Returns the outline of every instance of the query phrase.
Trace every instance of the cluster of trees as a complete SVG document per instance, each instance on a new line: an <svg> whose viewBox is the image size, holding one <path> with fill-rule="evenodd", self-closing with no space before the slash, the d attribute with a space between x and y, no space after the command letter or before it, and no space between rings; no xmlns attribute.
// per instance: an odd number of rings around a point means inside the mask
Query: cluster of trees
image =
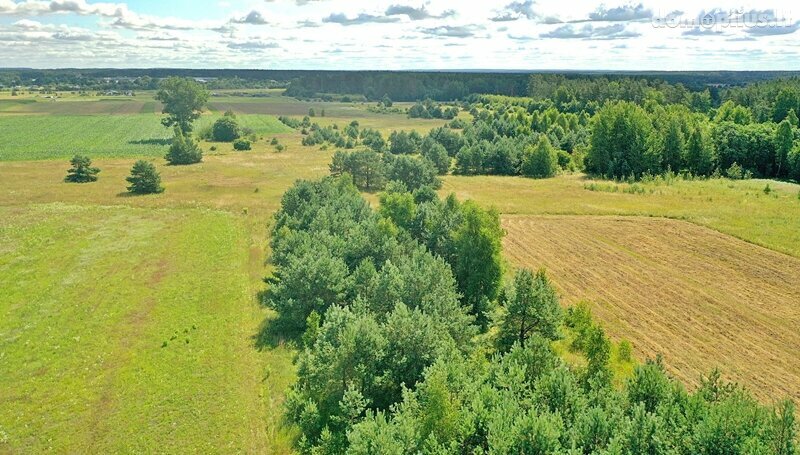
<svg viewBox="0 0 800 455"><path fill-rule="evenodd" d="M545 159L545 138L555 150L556 170L585 170L590 173L613 178L627 178L667 172L682 172L700 176L724 175L734 178L753 176L765 178L800 178L800 131L795 107L799 101L780 81L762 84L766 86L777 85L783 87L772 91L776 96L768 110L774 113L762 123L749 107L729 99L714 109L708 103L682 102L672 103L665 94L677 88L667 85L654 86L646 81L632 80L609 81L601 78L585 80L541 76L532 79L539 91L558 98L562 90L573 90L582 95L581 104L596 103L614 95L634 101L605 101L601 107L581 108L578 112L562 111L564 104L550 99L512 98L497 96L475 96L468 100L473 122L464 128L462 145L455 155L455 173L467 174L526 175L530 176L553 175L549 172L532 171L530 165L534 151L540 151L538 163L553 162ZM566 85L558 86L555 82L564 80Z"/></svg>
<svg viewBox="0 0 800 455"><path fill-rule="evenodd" d="M459 110L457 106L444 106L429 99L427 99L421 102L417 102L409 109L407 114L409 118L418 118L429 119L433 118L451 120L458 116Z"/></svg>
<svg viewBox="0 0 800 455"><path fill-rule="evenodd" d="M225 142L232 143L235 150L239 151L250 150L252 143L257 140L255 131L250 128L240 126L238 119L233 111L228 110L208 128L200 133L200 136L209 141L214 142Z"/></svg>
<svg viewBox="0 0 800 455"><path fill-rule="evenodd" d="M285 194L273 228L272 246L275 274L268 281L267 303L280 314L276 323L285 335L302 333L303 350L298 360L298 380L286 399L289 416L304 431L300 443L305 450L327 446L331 453L341 453L346 444L346 434L352 425L363 418L366 410L388 410L402 399L404 393L422 379L424 370L445 354L469 352L480 321L488 320L486 309L472 303L495 299L500 278L500 230L498 217L470 203L460 204L452 197L442 202L429 187L411 193L397 186L381 196L381 210L375 213L347 178L328 178L314 182L300 181Z"/></svg>
<svg viewBox="0 0 800 455"><path fill-rule="evenodd" d="M299 342L298 379L286 399L287 416L301 431L298 447L305 453L392 454L417 453L682 453L795 453L796 426L792 401L781 402L772 409L759 405L747 392L712 375L692 394L667 376L659 359L640 365L622 388L613 386L611 343L585 306L571 308L565 319L554 288L544 271L518 270L512 283L502 286L501 231L497 214L451 196L441 201L429 186L410 192L397 183L388 186L375 212L348 178L327 178L317 181L300 181L285 193L273 227L272 258L276 273L268 279L267 303L278 312L277 329ZM574 334L572 348L586 359L585 366L566 364L550 345L567 330ZM629 356L630 344L620 345L617 356Z"/></svg>
<svg viewBox="0 0 800 455"><path fill-rule="evenodd" d="M404 155L397 156L368 149L362 149L353 151L338 151L334 154L330 167L331 175L338 176L345 174L350 175L356 187L363 191L376 191L383 190L389 181L399 182L412 191L424 186L428 186L435 189L441 186L434 163L424 157L419 157Z"/></svg>
<svg viewBox="0 0 800 455"><path fill-rule="evenodd" d="M796 158L799 152L797 140L800 136L793 109L781 123L752 123L753 116L747 108L727 102L717 110L712 118L702 114L692 114L685 106L673 105L669 106L653 105L643 107L627 102L615 102L606 104L592 119L591 145L586 158L586 170L592 173L617 178L661 173L665 171L686 172L699 176L726 175L733 177L734 170L742 169L745 174L765 178L777 178L796 177L800 172Z"/></svg>
<svg viewBox="0 0 800 455"><path fill-rule="evenodd" d="M627 101L639 104L654 98L669 104L686 104L704 112L712 106L711 92L707 89L691 91L681 83L673 85L659 79L640 77L586 76L555 74L540 74L529 77L528 93L533 99L547 102L563 112L585 112L593 113L608 101Z"/></svg>
<svg viewBox="0 0 800 455"><path fill-rule="evenodd" d="M455 153L455 173L467 175L485 174L498 175L523 175L531 177L550 177L563 170L578 170L582 168L584 150L588 141L588 114L561 113L552 106L540 111L541 105L535 102L501 97L479 97L471 102L470 109L474 119L472 123L464 128L459 149Z"/></svg>
<svg viewBox="0 0 800 455"><path fill-rule="evenodd" d="M167 115L161 120L164 127L173 127L174 135L169 148L164 158L171 165L187 165L202 162L202 151L192 135L193 123L200 115L208 100L208 93L202 85L189 78L170 77L161 82L156 98L164 104L163 113ZM128 191L134 194L145 194L160 193L164 191L160 175L152 162L140 160L133 165L130 175L126 179L129 184ZM92 166L90 157L77 155L70 160L71 165L64 182L77 183L85 183L97 181L100 169Z"/></svg>
<svg viewBox="0 0 800 455"><path fill-rule="evenodd" d="M726 88L721 94L722 101L729 101L746 108L751 112L754 119L759 122L772 121L778 123L786 119L791 109L800 114L800 77L793 77L760 82L739 87Z"/></svg>

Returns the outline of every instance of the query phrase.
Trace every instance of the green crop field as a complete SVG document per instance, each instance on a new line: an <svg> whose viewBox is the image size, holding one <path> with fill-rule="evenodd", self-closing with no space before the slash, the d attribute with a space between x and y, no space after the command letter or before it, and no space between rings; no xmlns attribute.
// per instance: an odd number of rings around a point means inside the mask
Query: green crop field
<svg viewBox="0 0 800 455"><path fill-rule="evenodd" d="M85 154L95 157L162 156L166 151L172 132L160 123L160 117L151 114L105 115L0 115L0 161L67 158L77 154ZM259 135L284 133L291 130L272 116L256 115L244 115L240 117L241 125L251 128ZM198 121L198 127L209 125L219 116L207 115Z"/></svg>

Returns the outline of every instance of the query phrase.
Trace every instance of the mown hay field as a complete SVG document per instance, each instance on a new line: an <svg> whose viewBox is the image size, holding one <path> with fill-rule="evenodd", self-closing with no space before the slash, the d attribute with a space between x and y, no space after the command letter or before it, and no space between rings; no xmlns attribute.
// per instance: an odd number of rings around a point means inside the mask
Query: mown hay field
<svg viewBox="0 0 800 455"><path fill-rule="evenodd" d="M759 245L800 258L800 185L769 180L735 180L723 179L658 181L647 183L627 184L592 180L581 174L538 180L516 177L479 176L473 177L449 176L444 179L442 194L453 192L461 199L472 199L486 206L494 206L501 214L602 215L655 216L690 221ZM764 191L769 185L769 195Z"/></svg>
<svg viewBox="0 0 800 455"><path fill-rule="evenodd" d="M788 397L800 399L800 287L800 259L766 249L704 227L677 220L637 217L561 216L531 216L507 215L502 218L506 235L503 252L512 265L534 268L546 267L567 305L588 300L596 316L614 339L630 339L640 360L663 353L670 374L690 385L697 385L701 377L717 366L727 377L744 385L765 401Z"/></svg>

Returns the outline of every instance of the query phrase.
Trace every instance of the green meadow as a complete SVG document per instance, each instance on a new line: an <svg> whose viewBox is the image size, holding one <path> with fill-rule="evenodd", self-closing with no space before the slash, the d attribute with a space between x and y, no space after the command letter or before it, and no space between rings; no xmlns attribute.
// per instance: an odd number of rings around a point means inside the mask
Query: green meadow
<svg viewBox="0 0 800 455"><path fill-rule="evenodd" d="M262 416L276 392L272 387L289 381L288 358L276 349L267 368L252 342L264 315L252 305L254 291L248 277L248 235L240 220L228 213L198 209L140 209L125 207L80 206L55 203L25 207L0 207L0 275L3 281L0 308L0 430L7 436L10 452L33 453L52 451L59 453L263 452L266 444L279 444L281 437Z"/></svg>
<svg viewBox="0 0 800 455"><path fill-rule="evenodd" d="M111 114L93 115L0 115L0 161L56 159L68 158L76 154L87 154L93 157L159 156L164 154L172 133L160 123L160 117L152 114L115 115ZM285 133L292 131L273 116L259 115L242 115L239 120L244 127L252 128L258 135ZM212 124L219 114L203 116L197 123L198 128Z"/></svg>

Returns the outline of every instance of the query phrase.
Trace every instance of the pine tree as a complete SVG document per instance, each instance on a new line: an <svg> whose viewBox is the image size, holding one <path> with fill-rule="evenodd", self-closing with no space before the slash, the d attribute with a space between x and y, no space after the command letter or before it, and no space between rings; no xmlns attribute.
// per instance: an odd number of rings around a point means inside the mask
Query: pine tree
<svg viewBox="0 0 800 455"><path fill-rule="evenodd" d="M792 126L796 128L800 126L800 120L797 115L795 111L795 109L791 109L788 114L786 118Z"/></svg>
<svg viewBox="0 0 800 455"><path fill-rule="evenodd" d="M538 271L535 275L528 269L520 269L515 275L513 287L507 291L506 314L500 327L500 348L504 350L510 349L515 342L524 347L527 339L536 333L546 339L554 340L559 337L558 330L561 322L562 314L557 295L555 289L547 277L543 269Z"/></svg>
<svg viewBox="0 0 800 455"><path fill-rule="evenodd" d="M130 193L137 194L143 194L160 193L165 190L161 185L161 181L160 176L155 167L152 163L143 160L139 160L134 165L131 171L131 175L125 179L131 184L127 188Z"/></svg>
<svg viewBox="0 0 800 455"><path fill-rule="evenodd" d="M97 175L101 169L91 166L91 159L85 156L75 155L70 162L72 167L67 171L67 175L64 180L65 182L78 183L83 183L94 182L98 179Z"/></svg>
<svg viewBox="0 0 800 455"><path fill-rule="evenodd" d="M663 150L663 154L662 158L664 166L675 172L679 171L682 167L685 144L683 133L681 129L680 122L675 118L671 118L668 124L666 133L664 139Z"/></svg>
<svg viewBox="0 0 800 455"><path fill-rule="evenodd" d="M794 145L794 132L791 124L788 118L779 124L775 136L775 161L777 169L775 174L780 177L784 175L788 170L788 157Z"/></svg>
<svg viewBox="0 0 800 455"><path fill-rule="evenodd" d="M522 169L523 175L536 178L546 178L553 177L558 169L557 156L555 151L546 135L541 135L537 144L532 150L528 150L523 160Z"/></svg>
<svg viewBox="0 0 800 455"><path fill-rule="evenodd" d="M711 147L700 128L695 128L690 136L686 153L686 162L689 169L694 175L703 176L711 174L713 164L713 156Z"/></svg>
<svg viewBox="0 0 800 455"><path fill-rule="evenodd" d="M180 128L176 126L174 130L174 137L171 145L165 157L168 163L172 165L184 165L197 163L202 161L202 152L196 142L189 136L184 134Z"/></svg>

